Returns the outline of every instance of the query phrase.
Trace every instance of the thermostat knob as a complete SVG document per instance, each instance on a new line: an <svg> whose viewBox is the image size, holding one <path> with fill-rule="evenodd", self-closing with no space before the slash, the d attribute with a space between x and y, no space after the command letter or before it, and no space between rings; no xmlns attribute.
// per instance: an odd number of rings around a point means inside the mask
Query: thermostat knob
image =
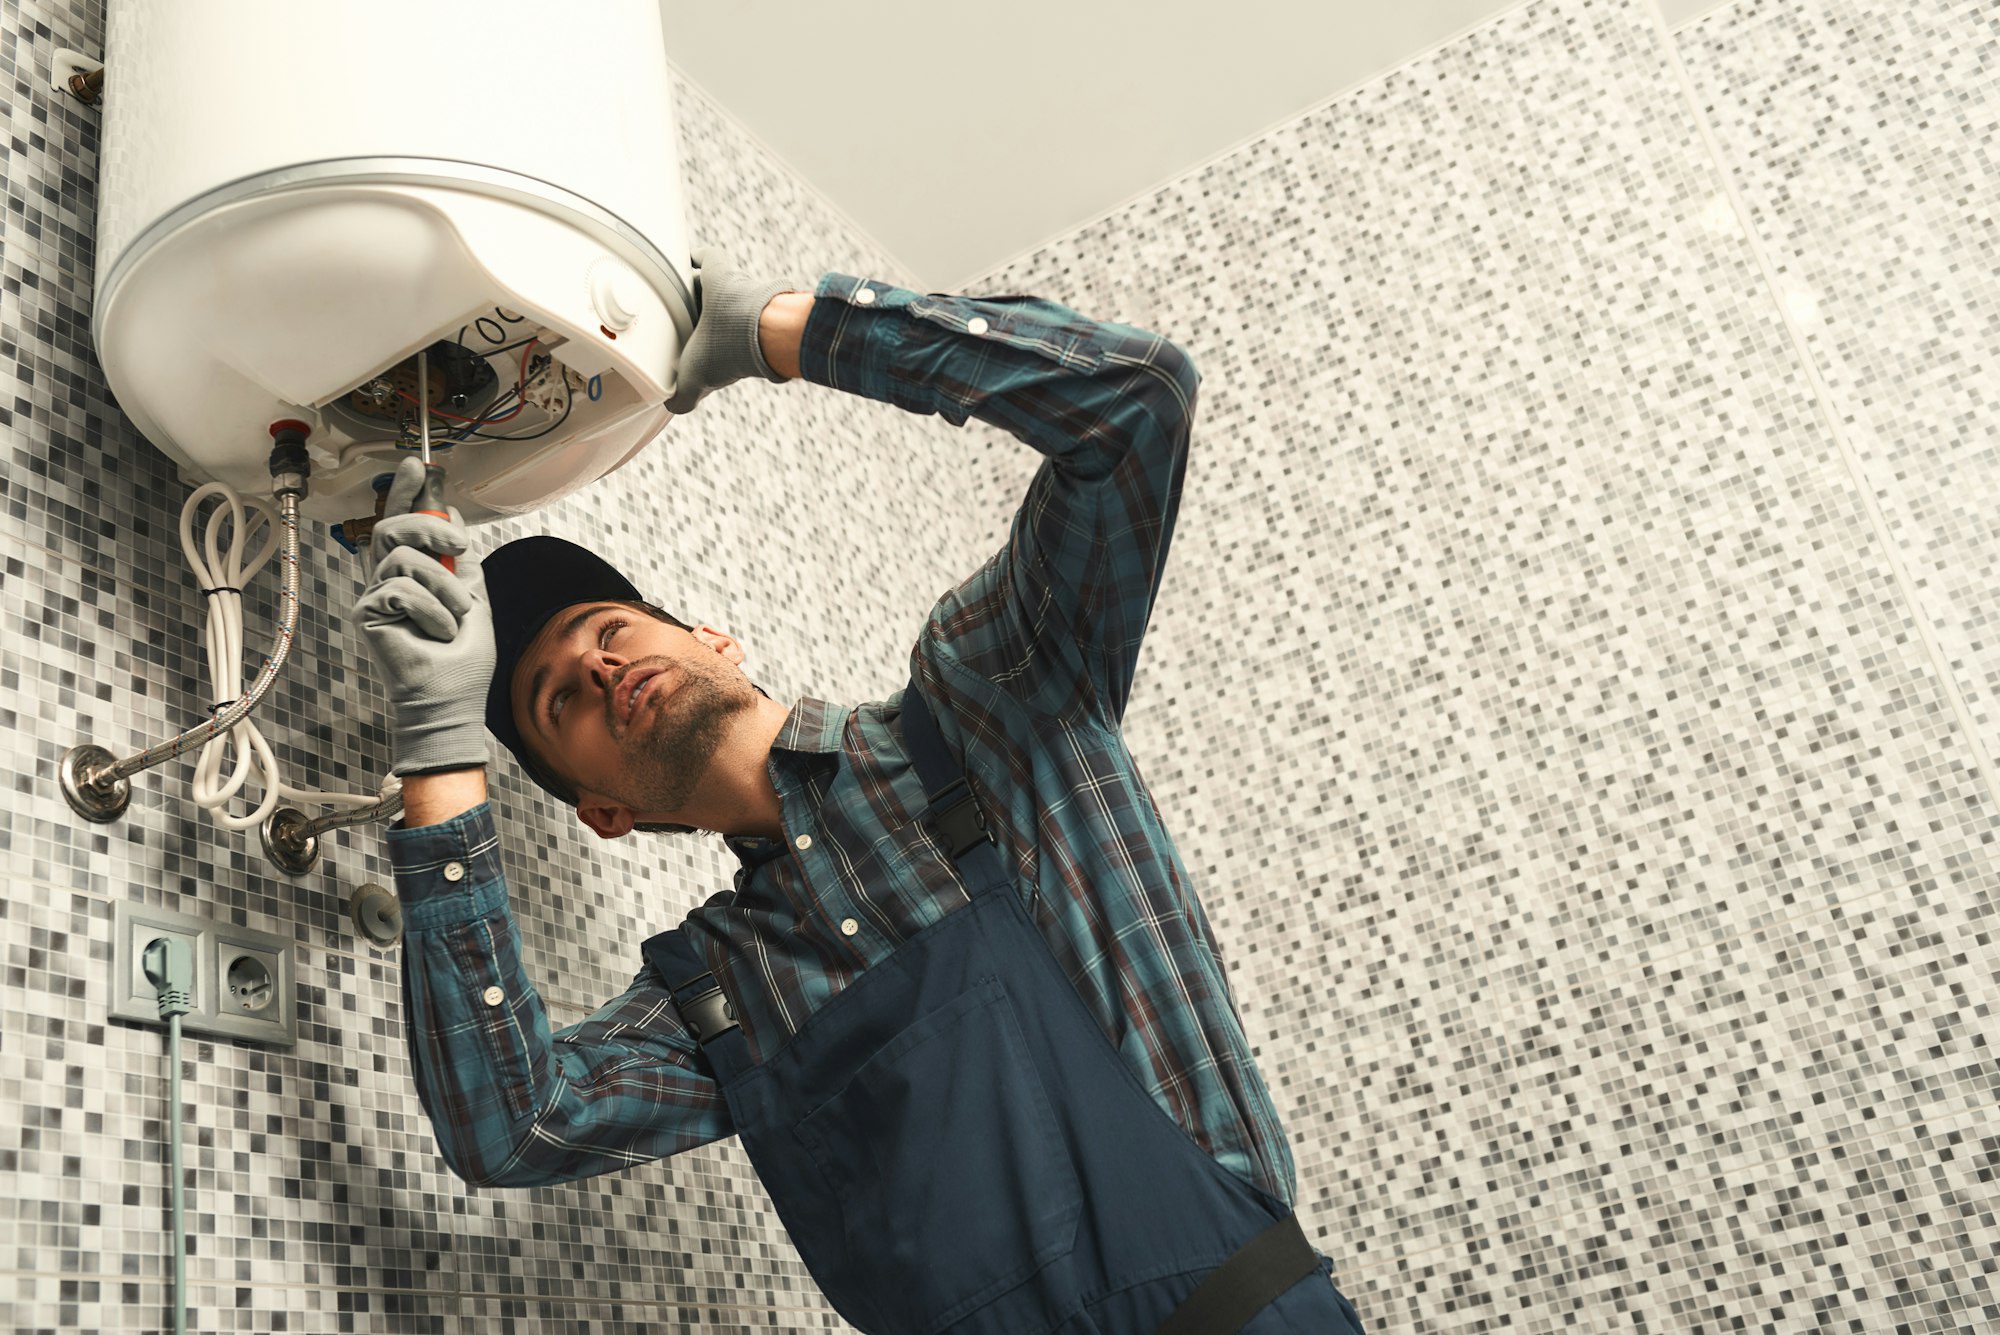
<svg viewBox="0 0 2000 1335"><path fill-rule="evenodd" d="M626 330L635 324L643 307L643 281L627 266L618 260L606 258L592 266L591 297L594 309L604 327L614 332Z"/></svg>

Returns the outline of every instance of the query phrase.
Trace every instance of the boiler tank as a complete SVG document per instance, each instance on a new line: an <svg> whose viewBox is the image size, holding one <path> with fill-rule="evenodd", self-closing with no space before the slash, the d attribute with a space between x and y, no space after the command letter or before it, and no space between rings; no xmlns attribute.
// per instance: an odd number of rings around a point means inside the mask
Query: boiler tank
<svg viewBox="0 0 2000 1335"><path fill-rule="evenodd" d="M303 512L330 521L373 514L375 481L418 445L418 353L424 354L433 450L446 469L445 497L474 522L537 508L615 469L657 436L670 417L662 405L695 317L670 78L657 0L596 0L580 7L502 0L457 4L380 0L295 4L253 0L109 0L92 337L117 404L189 477L265 493L271 422L297 418L311 425L312 489Z"/></svg>

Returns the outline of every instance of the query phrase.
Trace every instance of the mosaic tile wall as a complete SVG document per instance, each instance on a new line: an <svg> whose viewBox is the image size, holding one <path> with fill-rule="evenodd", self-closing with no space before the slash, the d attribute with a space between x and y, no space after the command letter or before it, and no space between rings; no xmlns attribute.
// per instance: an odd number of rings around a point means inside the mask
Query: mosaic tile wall
<svg viewBox="0 0 2000 1335"><path fill-rule="evenodd" d="M1303 1221L1373 1330L1964 1330L1992 1324L1992 1020L1995 814L1991 518L2000 462L1980 409L1992 402L1993 17L1983 5L1740 2L1669 35L1644 4L1535 0L970 286L1037 293L1175 336L1205 371L1180 526L1126 727L1223 944L1232 987L1295 1146ZM54 47L100 48L93 0L0 1L7 211L1 223L0 734L9 775L0 1003L0 1324L22 1329L157 1330L166 1318L161 1035L104 1019L112 906L124 899L210 914L293 938L301 974L299 1047L186 1043L194 1327L206 1330L838 1330L733 1141L629 1173L530 1192L466 1189L438 1159L403 1056L397 954L358 943L344 912L353 885L388 878L378 839L342 834L312 877L289 880L185 803L186 767L147 776L125 821L78 830L49 778L77 737L135 748L204 704L173 520L186 489L110 404L88 345L96 115L45 90ZM1038 457L1010 438L803 386L742 385L708 400L641 463L494 537L562 532L659 574L663 602L744 637L766 690L856 702L890 693L929 601L996 547ZM638 939L727 883L733 863L711 840L600 843L505 767L495 779L509 866L549 871L514 894L532 969L558 1023L581 1017L630 978ZM695 234L802 284L828 268L908 282L896 265L687 87L679 124ZM293 776L371 785L387 755L360 649L322 617L263 726ZM356 572L340 552L314 548L303 571L313 607L345 606ZM882 538L914 530L942 537L923 554Z"/></svg>
<svg viewBox="0 0 2000 1335"><path fill-rule="evenodd" d="M1175 333L1204 367L1203 397L1176 543L1125 729L1198 880L1263 1069L1295 1138L1302 1217L1374 1330L1971 1330L2000 1326L1993 1277L1995 874L1995 427L1995 15L1990 5L1747 2L1707 14L1673 38L1645 4L1530 3L979 281L976 291L1040 291ZM996 453L988 513L1001 515L1028 469Z"/></svg>

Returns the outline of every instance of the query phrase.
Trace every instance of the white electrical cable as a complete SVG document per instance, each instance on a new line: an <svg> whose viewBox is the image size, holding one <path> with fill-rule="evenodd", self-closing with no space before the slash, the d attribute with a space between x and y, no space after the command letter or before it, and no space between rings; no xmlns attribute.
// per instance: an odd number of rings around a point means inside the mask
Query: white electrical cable
<svg viewBox="0 0 2000 1335"><path fill-rule="evenodd" d="M270 559L278 547L279 516L270 502L260 497L243 498L225 483L211 482L195 490L183 507L179 532L184 553L208 604L206 611L206 648L212 705L238 700L244 690L242 588ZM381 793L370 795L326 793L293 788L283 783L274 754L254 723L246 715L229 733L210 738L198 755L193 785L193 799L227 829L242 830L261 826L282 799L339 806L369 806L381 800L398 780L388 775ZM266 796L248 816L232 816L223 808L252 774L254 768ZM195 545L194 526L202 502L213 495L223 501L210 512L201 550ZM226 784L220 780L225 740L235 750L236 764ZM261 527L268 539L247 562L244 556ZM221 548L226 528L229 547Z"/></svg>

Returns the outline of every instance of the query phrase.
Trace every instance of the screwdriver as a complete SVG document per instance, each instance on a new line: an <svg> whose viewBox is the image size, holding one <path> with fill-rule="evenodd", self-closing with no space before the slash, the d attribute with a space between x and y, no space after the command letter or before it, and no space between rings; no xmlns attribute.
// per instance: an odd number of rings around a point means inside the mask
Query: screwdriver
<svg viewBox="0 0 2000 1335"><path fill-rule="evenodd" d="M425 479L415 513L450 519L442 503L443 467L432 462L429 421L432 407L428 396L427 349L418 353L419 407L421 416L420 447ZM448 571L455 573L455 557L447 554L436 557Z"/></svg>

